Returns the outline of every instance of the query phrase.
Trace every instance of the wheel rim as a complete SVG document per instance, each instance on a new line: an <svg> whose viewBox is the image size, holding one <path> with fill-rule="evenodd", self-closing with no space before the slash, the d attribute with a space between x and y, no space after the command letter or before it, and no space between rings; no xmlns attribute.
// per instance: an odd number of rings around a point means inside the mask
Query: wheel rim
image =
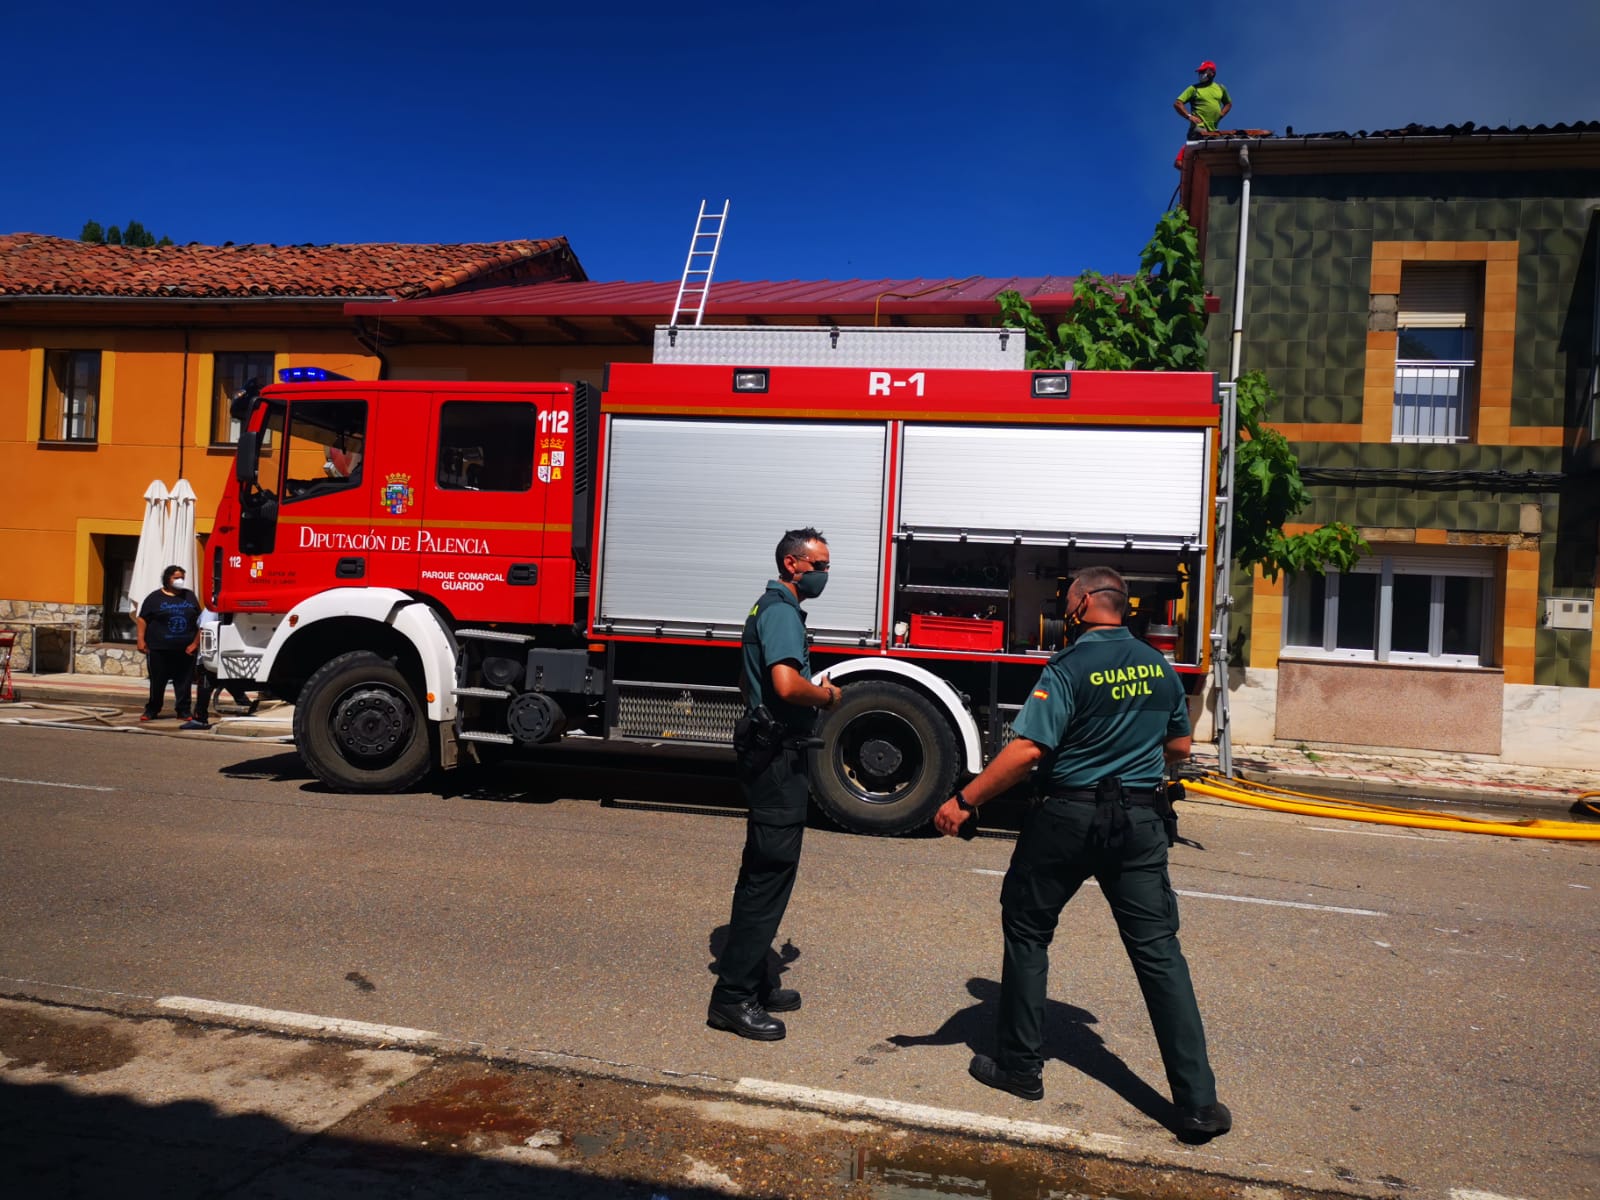
<svg viewBox="0 0 1600 1200"><path fill-rule="evenodd" d="M885 710L873 710L852 718L839 733L832 756L835 772L848 790L857 798L868 803L886 805L900 801L916 787L925 770L927 755L926 747L913 725L898 713Z"/></svg>
<svg viewBox="0 0 1600 1200"><path fill-rule="evenodd" d="M365 683L342 692L331 707L330 720L334 741L345 760L366 768L380 766L396 759L409 743L415 722L412 703L406 695L392 686L374 683Z"/></svg>

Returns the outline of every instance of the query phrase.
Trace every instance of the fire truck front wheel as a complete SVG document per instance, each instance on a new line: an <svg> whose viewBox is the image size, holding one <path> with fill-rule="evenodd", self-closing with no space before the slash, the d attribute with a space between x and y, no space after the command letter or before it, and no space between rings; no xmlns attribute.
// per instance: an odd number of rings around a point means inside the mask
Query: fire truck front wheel
<svg viewBox="0 0 1600 1200"><path fill-rule="evenodd" d="M432 761L430 737L425 715L408 680L391 662L370 651L356 651L337 656L321 666L305 684L295 708L293 729L297 747L305 763L323 783L344 792L392 792L406 789L428 774Z"/></svg>
<svg viewBox="0 0 1600 1200"><path fill-rule="evenodd" d="M816 731L823 744L811 754L811 787L818 804L839 824L852 831L884 835L900 834L924 824L951 793L960 758L954 731L933 703L914 689L890 682L866 681L846 686L837 707L823 714Z"/></svg>

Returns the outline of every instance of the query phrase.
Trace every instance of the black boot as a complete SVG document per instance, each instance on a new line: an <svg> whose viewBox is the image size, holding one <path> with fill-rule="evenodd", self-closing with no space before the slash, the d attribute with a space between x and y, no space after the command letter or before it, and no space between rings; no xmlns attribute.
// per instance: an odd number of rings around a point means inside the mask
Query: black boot
<svg viewBox="0 0 1600 1200"><path fill-rule="evenodd" d="M1218 1101L1212 1104L1203 1106L1179 1106L1176 1132L1182 1141L1192 1143L1203 1142L1230 1132L1232 1125L1231 1111L1222 1103Z"/></svg>
<svg viewBox="0 0 1600 1200"><path fill-rule="evenodd" d="M1010 1071L1002 1068L991 1058L982 1054L974 1056L969 1066L969 1075L987 1086L1007 1092L1025 1100L1036 1101L1042 1099L1044 1092L1041 1075Z"/></svg>
<svg viewBox="0 0 1600 1200"><path fill-rule="evenodd" d="M769 991L760 995L759 999L762 1007L769 1013L791 1012L801 1009L801 994L795 989L774 987Z"/></svg>
<svg viewBox="0 0 1600 1200"><path fill-rule="evenodd" d="M710 1028L732 1032L747 1039L765 1041L782 1040L786 1035L786 1027L782 1022L770 1016L757 1000L751 999L735 1003L720 1003L713 1000L708 1007L707 1024Z"/></svg>

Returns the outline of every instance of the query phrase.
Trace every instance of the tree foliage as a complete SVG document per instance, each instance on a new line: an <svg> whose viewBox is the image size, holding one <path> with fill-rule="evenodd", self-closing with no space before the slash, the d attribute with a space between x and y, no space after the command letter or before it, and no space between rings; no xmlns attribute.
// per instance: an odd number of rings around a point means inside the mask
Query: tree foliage
<svg viewBox="0 0 1600 1200"><path fill-rule="evenodd" d="M86 243L120 245L136 247L167 246L174 244L170 237L162 236L159 240L138 221L130 221L125 228L114 225L105 230L97 221L90 220L83 225L79 240Z"/></svg>
<svg viewBox="0 0 1600 1200"><path fill-rule="evenodd" d="M1083 272L1075 283L1072 309L1052 332L1017 291L1002 292L998 298L1005 324L1025 329L1028 335L1027 363L1033 369L1060 369L1070 362L1083 369L1102 370L1150 369L1204 370L1205 297L1196 234L1181 208L1164 213L1141 255L1139 273L1120 287L1098 272Z"/></svg>
<svg viewBox="0 0 1600 1200"><path fill-rule="evenodd" d="M1286 535L1281 527L1310 502L1301 478L1297 459L1284 435L1266 424L1268 412L1278 397L1262 371L1250 371L1239 379L1236 393L1238 434L1234 478L1233 557L1242 568L1259 565L1264 576L1275 580L1281 571L1323 573L1329 568L1347 572L1370 546L1350 524L1337 521L1300 534Z"/></svg>
<svg viewBox="0 0 1600 1200"><path fill-rule="evenodd" d="M1141 256L1139 273L1120 287L1099 273L1085 272L1075 283L1072 308L1053 330L1015 290L998 295L1003 324L1027 332L1026 364L1033 369L1063 369L1070 365L1095 370L1204 370L1206 365L1204 284L1196 234L1182 208L1163 214ZM1262 372L1249 372L1238 381L1238 420L1234 480L1233 557L1239 567L1259 566L1265 576L1275 579L1281 571L1348 570L1368 547L1355 529L1341 521L1296 535L1286 535L1282 528L1310 502L1288 439L1265 424L1276 395Z"/></svg>

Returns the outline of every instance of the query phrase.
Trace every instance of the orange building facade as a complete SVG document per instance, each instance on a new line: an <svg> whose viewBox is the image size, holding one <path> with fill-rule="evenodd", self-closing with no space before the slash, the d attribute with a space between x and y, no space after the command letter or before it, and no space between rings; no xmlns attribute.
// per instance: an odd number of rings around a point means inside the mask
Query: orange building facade
<svg viewBox="0 0 1600 1200"><path fill-rule="evenodd" d="M134 654L128 590L149 484L186 479L197 495L195 530L203 543L231 467L235 435L227 401L250 379L267 384L284 365L317 366L357 379L376 379L391 363L344 311L352 300L389 301L454 293L492 285L585 278L565 240L431 246L216 247L184 246L141 248L93 245L25 234L0 236L0 469L7 500L0 518L0 626L16 631L15 667L142 675L143 658ZM471 374L476 368L471 347L452 353L448 369Z"/></svg>

